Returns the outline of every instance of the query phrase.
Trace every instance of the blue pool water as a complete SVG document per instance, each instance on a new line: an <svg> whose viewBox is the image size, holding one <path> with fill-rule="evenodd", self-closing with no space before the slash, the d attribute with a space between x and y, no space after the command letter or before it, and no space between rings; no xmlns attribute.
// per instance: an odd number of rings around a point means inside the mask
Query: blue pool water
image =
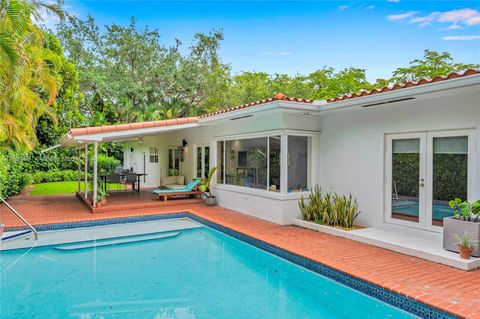
<svg viewBox="0 0 480 319"><path fill-rule="evenodd" d="M102 318L177 318L181 319L206 318L235 318L244 319L273 318L277 319L316 318L328 319L355 318L413 318L409 314L332 281L209 228L205 227L181 231L180 235L168 238L78 250L59 250L52 246L35 248L29 251L22 249L1 252L1 287L0 304L1 318L80 318L85 319Z"/></svg>
<svg viewBox="0 0 480 319"><path fill-rule="evenodd" d="M400 201L393 200L392 206L392 210L397 213L414 216L418 216L419 212L419 202L412 200L398 200ZM437 204L433 204L432 209L433 219L442 220L446 217L450 217L454 215L454 210L447 205Z"/></svg>

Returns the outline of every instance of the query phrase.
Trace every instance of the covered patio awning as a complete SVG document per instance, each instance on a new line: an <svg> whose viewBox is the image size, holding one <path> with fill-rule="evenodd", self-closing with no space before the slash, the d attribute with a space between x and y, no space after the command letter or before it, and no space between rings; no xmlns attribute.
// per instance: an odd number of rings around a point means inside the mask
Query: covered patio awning
<svg viewBox="0 0 480 319"><path fill-rule="evenodd" d="M99 142L107 142L129 140L165 132L180 130L199 126L197 117L191 117L187 118L184 118L165 120L144 122L92 127L78 128L71 129L62 140L60 144L64 147L78 147Z"/></svg>
<svg viewBox="0 0 480 319"><path fill-rule="evenodd" d="M71 129L62 140L60 144L54 147L78 147L78 187L77 194L82 197L88 203L88 158L89 146L93 144L93 183L92 204L95 209L97 204L96 201L98 190L98 166L97 162L98 156L98 143L105 142L122 141L136 139L160 133L173 131L191 128L199 126L197 117L175 119L134 123L93 127L77 128ZM81 193L81 154L80 147L84 149L85 158L84 163L84 185L83 196Z"/></svg>

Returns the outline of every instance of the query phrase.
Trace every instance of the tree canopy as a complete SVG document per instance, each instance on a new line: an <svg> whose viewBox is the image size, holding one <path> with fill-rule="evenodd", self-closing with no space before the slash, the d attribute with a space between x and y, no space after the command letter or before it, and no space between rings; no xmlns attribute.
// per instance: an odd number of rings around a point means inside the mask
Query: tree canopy
<svg viewBox="0 0 480 319"><path fill-rule="evenodd" d="M367 80L365 69L354 67L337 70L326 65L307 75L272 74L247 71L233 74L230 66L222 61L218 53L224 38L223 30L212 30L207 33L197 33L190 44L186 46L178 39L173 45L165 45L158 30L138 26L137 20L133 17L127 25L111 24L100 27L90 15L85 20L70 15L58 26L56 32L41 29L32 18L39 22L45 10L62 18L64 14L58 3L41 3L36 0L0 0L0 149L30 150L37 145L52 146L71 127L85 125L101 125L199 115L209 112L266 98L281 92L287 95L312 99L326 99L396 83L435 77L472 68L480 68L479 64L468 64L455 62L449 53L425 50L422 58L414 59L407 67L398 67L389 79L379 79L374 84ZM119 152L114 148L104 151L114 154Z"/></svg>

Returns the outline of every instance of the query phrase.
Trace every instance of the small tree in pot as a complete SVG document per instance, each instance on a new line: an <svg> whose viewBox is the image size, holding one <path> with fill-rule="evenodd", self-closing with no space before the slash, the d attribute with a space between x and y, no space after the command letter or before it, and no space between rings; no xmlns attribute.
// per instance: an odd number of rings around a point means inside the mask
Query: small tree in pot
<svg viewBox="0 0 480 319"><path fill-rule="evenodd" d="M211 181L214 175L217 168L216 167L212 167L209 172L207 177L201 179L199 186L198 185L199 190L203 192L203 196L205 200L206 205L211 206L213 206L217 204L216 197L212 192L210 188Z"/></svg>

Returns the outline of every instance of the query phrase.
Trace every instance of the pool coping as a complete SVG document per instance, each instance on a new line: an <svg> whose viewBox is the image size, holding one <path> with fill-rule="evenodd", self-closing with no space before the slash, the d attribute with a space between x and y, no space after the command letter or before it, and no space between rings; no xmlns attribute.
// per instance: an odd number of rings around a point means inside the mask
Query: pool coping
<svg viewBox="0 0 480 319"><path fill-rule="evenodd" d="M38 225L36 228L38 232L103 226L139 222L143 222L179 218L189 218L193 220L253 246L281 258L293 263L369 296L421 318L436 319L442 319L465 318L465 317L448 311L429 303L417 300L390 289L381 286L373 282L367 281L358 277L336 269L330 266L256 238L207 219L188 211L182 211L147 215L125 217L121 217L51 224ZM25 230L25 226L9 227L7 231Z"/></svg>

